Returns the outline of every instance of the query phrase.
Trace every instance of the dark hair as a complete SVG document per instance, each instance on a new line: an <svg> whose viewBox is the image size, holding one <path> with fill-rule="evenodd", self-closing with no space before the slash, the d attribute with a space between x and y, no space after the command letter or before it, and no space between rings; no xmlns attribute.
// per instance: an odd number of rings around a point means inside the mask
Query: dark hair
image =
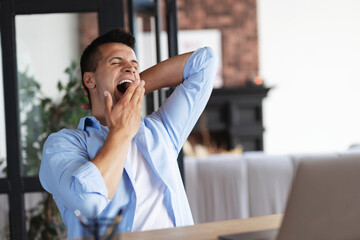
<svg viewBox="0 0 360 240"><path fill-rule="evenodd" d="M89 89L85 86L83 78L85 72L95 72L97 68L98 62L101 58L101 52L97 49L102 45L108 43L121 43L126 45L133 49L134 49L135 45L135 40L134 36L130 33L124 30L120 29L114 29L109 31L102 35L101 35L91 42L91 44L86 47L82 54L80 62L81 74L84 87L88 95L89 101L91 105Z"/></svg>

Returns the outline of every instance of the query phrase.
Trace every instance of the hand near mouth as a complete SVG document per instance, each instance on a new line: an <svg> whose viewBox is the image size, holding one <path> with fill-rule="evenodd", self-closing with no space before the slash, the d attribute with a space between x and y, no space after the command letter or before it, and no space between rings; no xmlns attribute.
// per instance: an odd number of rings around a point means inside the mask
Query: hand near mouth
<svg viewBox="0 0 360 240"><path fill-rule="evenodd" d="M105 103L105 117L107 125L110 131L115 130L119 130L124 134L124 137L129 137L130 140L134 137L138 130L140 125L142 106L143 99L145 90L144 86L145 82L138 80L131 83L125 91L121 99L114 105L113 104L112 98L108 91L104 91Z"/></svg>

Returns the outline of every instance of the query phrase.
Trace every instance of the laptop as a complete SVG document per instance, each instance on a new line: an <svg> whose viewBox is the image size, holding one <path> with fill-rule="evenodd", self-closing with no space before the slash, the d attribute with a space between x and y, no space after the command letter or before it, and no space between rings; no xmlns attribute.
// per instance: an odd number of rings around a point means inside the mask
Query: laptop
<svg viewBox="0 0 360 240"><path fill-rule="evenodd" d="M299 162L287 203L281 226L277 229L220 236L219 239L224 240L313 240L333 240L360 239L360 155L353 154L340 156L314 158L306 157Z"/></svg>

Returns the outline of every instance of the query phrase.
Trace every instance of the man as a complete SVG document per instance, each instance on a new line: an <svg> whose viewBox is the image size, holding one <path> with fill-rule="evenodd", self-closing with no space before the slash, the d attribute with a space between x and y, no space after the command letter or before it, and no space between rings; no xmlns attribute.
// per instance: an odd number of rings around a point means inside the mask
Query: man
<svg viewBox="0 0 360 240"><path fill-rule="evenodd" d="M43 187L53 195L68 231L68 238L82 237L83 231L73 211L78 209L85 218L100 217L114 217L121 207L123 211L123 218L118 231L136 231L194 224L176 160L181 148L204 108L211 93L217 65L211 49L205 48L168 59L139 74L136 56L133 50L136 41L130 33L116 29L97 38L84 50L81 60L81 68L84 85L87 89L91 104L91 116L82 118L77 129L64 129L49 136L44 146L42 161L39 176ZM141 108L144 94L165 87L177 86L175 90L159 110L144 118L141 117Z"/></svg>

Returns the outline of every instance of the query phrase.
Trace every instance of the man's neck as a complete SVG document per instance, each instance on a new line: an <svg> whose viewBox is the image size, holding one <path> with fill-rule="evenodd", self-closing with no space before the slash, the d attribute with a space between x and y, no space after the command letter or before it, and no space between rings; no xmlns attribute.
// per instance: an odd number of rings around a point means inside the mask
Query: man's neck
<svg viewBox="0 0 360 240"><path fill-rule="evenodd" d="M103 126L107 126L105 115L105 113L104 109L99 102L94 101L91 107L91 115L95 117Z"/></svg>
<svg viewBox="0 0 360 240"><path fill-rule="evenodd" d="M95 117L100 123L101 125L106 126L107 126L106 120L104 116L102 115L98 115L92 112L92 114L91 115Z"/></svg>
<svg viewBox="0 0 360 240"><path fill-rule="evenodd" d="M95 117L103 126L107 126L106 122L105 113L105 108L99 100L100 99L91 98L91 116Z"/></svg>

